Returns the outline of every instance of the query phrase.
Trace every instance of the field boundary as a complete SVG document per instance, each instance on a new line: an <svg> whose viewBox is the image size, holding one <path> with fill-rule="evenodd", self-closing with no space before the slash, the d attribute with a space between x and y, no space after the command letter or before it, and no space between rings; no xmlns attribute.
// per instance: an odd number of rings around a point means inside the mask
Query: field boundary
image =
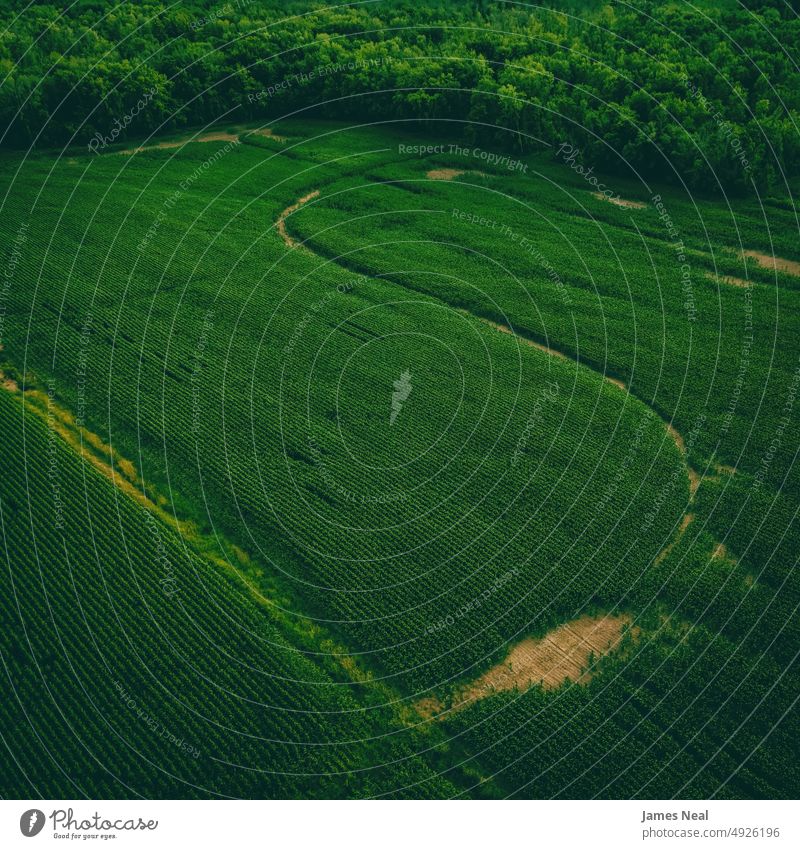
<svg viewBox="0 0 800 849"><path fill-rule="evenodd" d="M519 333L511 327L460 307L455 307L442 299L425 293L430 297L456 309L463 314L521 341L525 344L551 356L581 366L603 378L607 383L633 397L653 412L662 423L678 451L687 477L689 496L673 539L664 546L654 559L653 566L662 563L680 540L694 517L692 510L696 493L703 477L690 463L685 440L671 421L654 406L631 391L629 385L622 379L599 369L589 362L581 361L568 354L534 338ZM340 257L328 257L316 247L309 247L309 240L304 240L302 244L289 234L286 228L286 219L308 202L320 196L320 190L316 189L301 197L281 213L276 222L276 229L290 248L301 247L321 260L334 263L346 271L354 271L371 278L371 270L351 261L345 264ZM416 290L397 280L399 285Z"/></svg>

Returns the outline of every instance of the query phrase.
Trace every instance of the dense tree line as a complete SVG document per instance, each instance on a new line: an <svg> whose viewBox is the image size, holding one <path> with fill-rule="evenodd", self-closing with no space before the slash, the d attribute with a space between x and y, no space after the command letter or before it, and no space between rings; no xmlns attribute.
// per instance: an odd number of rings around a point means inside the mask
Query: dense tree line
<svg viewBox="0 0 800 849"><path fill-rule="evenodd" d="M0 122L4 147L44 147L87 142L93 137L116 141L218 120L273 119L290 114L374 120L397 118L423 122L429 129L520 151L535 150L541 140L557 146L567 142L605 170L630 170L712 191L720 180L725 187L772 186L800 170L800 73L798 69L800 24L792 3L783 2L640 3L562 2L551 8L514 2L382 2L329 5L293 0L190 0L184 3L73 2L65 8L47 3L19 7L5 0L0 5L4 31L0 41Z"/></svg>

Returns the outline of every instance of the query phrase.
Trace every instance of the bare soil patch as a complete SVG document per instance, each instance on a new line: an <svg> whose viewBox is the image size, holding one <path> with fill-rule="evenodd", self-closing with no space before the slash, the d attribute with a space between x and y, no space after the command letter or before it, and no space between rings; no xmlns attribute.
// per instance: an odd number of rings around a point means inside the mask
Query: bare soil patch
<svg viewBox="0 0 800 849"><path fill-rule="evenodd" d="M591 677L592 660L618 646L622 638L624 626L631 624L628 615L596 617L585 616L557 627L540 638L525 639L514 647L503 662L493 667L474 682L462 689L454 703L456 707L492 693L518 689L522 690L534 684L539 684L547 689L557 688L567 680L585 684Z"/></svg>
<svg viewBox="0 0 800 849"><path fill-rule="evenodd" d="M693 513L685 513L681 521L676 537L659 552L654 562L656 566L663 562L679 541L695 517Z"/></svg>
<svg viewBox="0 0 800 849"><path fill-rule="evenodd" d="M0 371L0 387L5 390L13 393L18 391L19 387L16 381L9 377L4 374L4 372Z"/></svg>
<svg viewBox="0 0 800 849"><path fill-rule="evenodd" d="M686 451L684 439L674 426L670 423L667 423L667 429L671 437L677 446L680 452L685 455Z"/></svg>
<svg viewBox="0 0 800 849"><path fill-rule="evenodd" d="M258 135L270 138L280 142L285 142L288 137L279 135L273 132L273 130L269 128L260 128L258 129L252 130L246 133L246 135Z"/></svg>
<svg viewBox="0 0 800 849"><path fill-rule="evenodd" d="M570 359L567 355L557 350L551 348L541 343L539 343L533 340L522 338L522 342L538 349L550 355L561 359L567 361Z"/></svg>
<svg viewBox="0 0 800 849"><path fill-rule="evenodd" d="M226 131L216 131L207 133L194 139L194 141L199 142L226 141L238 141L239 137L238 134L234 134Z"/></svg>
<svg viewBox="0 0 800 849"><path fill-rule="evenodd" d="M440 700L435 697L427 697L418 700L414 705L417 712L423 719L430 719L434 718L444 710L444 706Z"/></svg>
<svg viewBox="0 0 800 849"><path fill-rule="evenodd" d="M682 436L672 424L668 422L666 425L669 435L673 440L685 461L686 459L686 451L685 442ZM701 480L700 476L697 471L690 466L687 461L686 465L688 478L689 477L690 497L694 497L700 484Z"/></svg>
<svg viewBox="0 0 800 849"><path fill-rule="evenodd" d="M627 208L633 208L638 209L645 208L646 204L642 202L627 200L620 197L609 197L599 192L593 192L592 195L596 198L613 204L620 207Z"/></svg>
<svg viewBox="0 0 800 849"><path fill-rule="evenodd" d="M585 683L591 678L593 668L600 656L614 650L621 642L625 627L630 625L630 616L624 615L592 617L588 615L561 625L539 638L528 638L517 644L503 661L490 669L473 682L459 689L454 696L449 710L437 697L429 697L419 700L415 706L419 714L426 719L435 717L443 712L463 709L478 699L502 692L517 690L523 691L536 684L550 690L559 687L566 681Z"/></svg>
<svg viewBox="0 0 800 849"><path fill-rule="evenodd" d="M737 474L737 469L732 466L716 463L712 464L713 473L708 473L703 476L703 480L718 483L724 479L722 478L731 477Z"/></svg>
<svg viewBox="0 0 800 849"><path fill-rule="evenodd" d="M176 140L174 141L163 141L155 144L118 151L122 155L132 155L150 150L180 148L189 140Z"/></svg>
<svg viewBox="0 0 800 849"><path fill-rule="evenodd" d="M720 282L724 284L741 288L747 288L754 285L753 281L749 281L743 278L730 275L717 275L712 272L706 272L705 276L709 279L715 282Z"/></svg>
<svg viewBox="0 0 800 849"><path fill-rule="evenodd" d="M280 236L286 245L292 249L299 247L300 243L293 239L287 231L285 224L285 219L296 211L307 202L319 196L319 190L315 190L300 198L296 203L291 205L282 211L279 216L276 223L276 227Z"/></svg>
<svg viewBox="0 0 800 849"><path fill-rule="evenodd" d="M720 542L716 544L711 556L711 560L716 560L723 561L731 565L735 566L739 564L739 560L731 553L725 544Z"/></svg>
<svg viewBox="0 0 800 849"><path fill-rule="evenodd" d="M428 171L426 175L429 179L436 180L452 180L456 177L465 173L465 171L451 168L442 168Z"/></svg>
<svg viewBox="0 0 800 849"><path fill-rule="evenodd" d="M138 483L138 477L134 463L121 456L117 450L107 443L97 434L78 424L71 411L46 394L42 389L33 388L26 392L26 401L29 408L48 421L64 440L68 444L79 454L88 459L108 477L118 479L125 478L133 484Z"/></svg>
<svg viewBox="0 0 800 849"><path fill-rule="evenodd" d="M740 257L744 260L747 258L752 258L762 267L797 276L800 276L800 262L785 259L753 250L741 250Z"/></svg>
<svg viewBox="0 0 800 849"><path fill-rule="evenodd" d="M194 138L190 137L178 140L168 140L145 146L122 150L118 152L123 155L133 155L140 152L159 149L171 149L181 147L188 143L195 142L232 141L238 141L239 136L226 131L213 131Z"/></svg>

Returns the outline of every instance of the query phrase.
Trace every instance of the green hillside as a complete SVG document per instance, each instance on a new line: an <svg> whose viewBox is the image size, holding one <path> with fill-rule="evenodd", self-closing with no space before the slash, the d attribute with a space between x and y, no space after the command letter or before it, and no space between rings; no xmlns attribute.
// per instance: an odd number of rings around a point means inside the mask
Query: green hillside
<svg viewBox="0 0 800 849"><path fill-rule="evenodd" d="M404 129L284 120L267 136L232 125L214 139L129 153L4 154L1 226L16 284L7 288L0 401L9 469L0 486L6 559L3 652L10 698L4 700L3 735L33 727L36 745L15 748L3 793L51 796L345 796L790 797L798 788L797 767L788 756L796 733L797 571L796 503L797 277L741 260L740 247L800 259L789 237L793 214L778 197L736 206L607 178L629 206L610 204L567 165L532 155L513 170L462 152L400 153L428 141ZM590 681L492 694L436 719L418 708L425 699L448 705L460 687L504 659L510 646L572 620L606 613L632 623L619 649L598 660ZM753 338L742 354L746 320Z"/></svg>

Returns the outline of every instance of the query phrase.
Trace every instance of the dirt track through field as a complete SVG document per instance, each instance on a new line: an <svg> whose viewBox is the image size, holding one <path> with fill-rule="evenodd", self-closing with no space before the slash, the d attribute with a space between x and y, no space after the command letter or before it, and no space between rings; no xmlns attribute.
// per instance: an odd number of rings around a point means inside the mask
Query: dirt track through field
<svg viewBox="0 0 800 849"><path fill-rule="evenodd" d="M571 360L568 356L561 352L528 338L520 336L517 334L508 326L485 319L480 319L498 331L514 336L524 344L534 347L550 355L566 361Z"/></svg>
<svg viewBox="0 0 800 849"><path fill-rule="evenodd" d="M682 524L674 540L667 544L657 556L655 563L660 563L669 553L680 538L693 518L693 514L688 512L701 481L701 477L689 463L685 440L672 423L654 410L664 424L670 437L679 451L685 468L689 484L689 502L683 517ZM508 326L473 314L466 310L459 308L460 312L476 319L503 333L511 335L525 344L562 360L573 362L598 373L609 383L625 393L632 394L626 384L621 380L577 361L569 355L531 339L517 334ZM319 190L315 190L300 198L282 212L277 219L276 226L280 236L288 247L295 248L300 244L286 231L285 219L310 200L319 196ZM652 410L654 409L646 400L639 399ZM305 244L303 248L313 253Z"/></svg>
<svg viewBox="0 0 800 849"><path fill-rule="evenodd" d="M283 142L287 140L287 137L274 133L272 129L268 128L260 128L254 130L246 131L242 133L244 136L255 135L270 138L276 141Z"/></svg>
<svg viewBox="0 0 800 849"><path fill-rule="evenodd" d="M505 325L490 321L487 319L480 319L488 325L501 332L514 336L524 344L531 346L552 356L562 360L575 362L570 356L558 350L536 341L516 334L511 328ZM625 392L629 392L628 388L623 381L606 373L602 373L602 377L609 383L619 389ZM671 425L667 426L680 449L685 453L683 446L683 441Z"/></svg>
<svg viewBox="0 0 800 849"><path fill-rule="evenodd" d="M785 259L753 250L742 250L739 255L745 262L747 258L755 260L757 264L764 268L777 271L791 275L800 276L800 262Z"/></svg>
<svg viewBox="0 0 800 849"><path fill-rule="evenodd" d="M694 513L686 512L682 518L676 537L661 550L654 560L654 565L660 565L667 557L681 539L689 526L694 519Z"/></svg>
<svg viewBox="0 0 800 849"><path fill-rule="evenodd" d="M596 198L621 207L626 208L641 209L646 207L645 203L636 201L626 200L618 196L616 197L610 197L598 192L592 192L593 196Z"/></svg>
<svg viewBox="0 0 800 849"><path fill-rule="evenodd" d="M741 288L748 288L756 284L752 282L742 278L730 275L717 275L711 271L704 273L707 279L724 284Z"/></svg>
<svg viewBox="0 0 800 849"><path fill-rule="evenodd" d="M168 140L149 145L115 151L122 155L130 155L151 150L179 148L189 143L205 143L217 141L239 141L242 136L262 136L281 142L286 141L286 137L276 134L269 128L261 128L252 130L240 129L236 132L220 131L208 132L196 137L187 137L176 140Z"/></svg>
<svg viewBox="0 0 800 849"><path fill-rule="evenodd" d="M319 190L315 190L302 197L295 203L283 210L280 214L276 222L276 228L281 238L290 249L294 249L301 246L294 238L287 232L285 222L286 218L295 212L306 203L320 195Z"/></svg>
<svg viewBox="0 0 800 849"><path fill-rule="evenodd" d="M223 131L213 131L194 138L190 137L179 140L165 141L150 145L126 149L117 152L122 155L130 155L151 150L180 148L188 143L198 142L203 143L217 141L239 141L238 135Z"/></svg>

